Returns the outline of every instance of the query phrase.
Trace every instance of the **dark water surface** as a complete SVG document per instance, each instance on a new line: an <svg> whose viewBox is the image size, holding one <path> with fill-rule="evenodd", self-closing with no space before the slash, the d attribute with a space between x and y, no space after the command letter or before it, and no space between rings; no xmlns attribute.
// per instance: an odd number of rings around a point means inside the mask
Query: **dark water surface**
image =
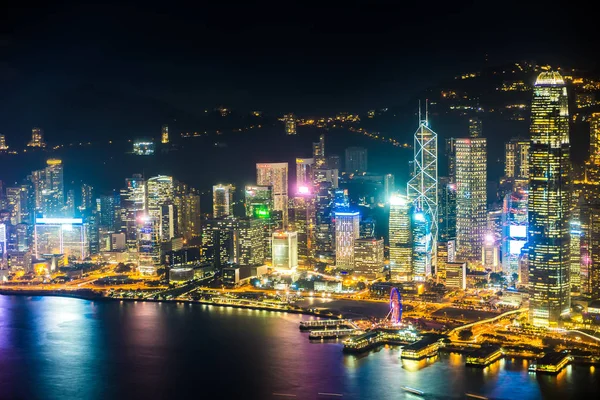
<svg viewBox="0 0 600 400"><path fill-rule="evenodd" d="M341 343L311 343L298 329L298 322L307 317L282 313L202 306L159 303L94 302L77 299L50 297L0 296L0 398L49 399L177 399L184 398L207 399L407 399L420 397L401 391L400 386L415 387L425 392L424 399L464 398L466 392L494 398L513 399L558 398L595 398L600 391L600 368L576 365L569 366L557 376L537 376L527 372L527 362L520 360L502 360L485 369L466 368L461 355L445 355L419 362L400 361L397 348L386 348L359 356L343 355Z"/></svg>

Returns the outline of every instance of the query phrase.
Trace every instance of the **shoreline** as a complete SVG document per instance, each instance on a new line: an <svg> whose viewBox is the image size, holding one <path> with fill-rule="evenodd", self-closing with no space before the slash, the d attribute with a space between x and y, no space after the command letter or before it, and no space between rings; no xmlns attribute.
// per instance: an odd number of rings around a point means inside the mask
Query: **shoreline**
<svg viewBox="0 0 600 400"><path fill-rule="evenodd" d="M74 298L92 301L119 301L134 302L175 303L207 305L219 307L228 307L264 311L271 311L305 315L328 319L342 319L343 315L324 315L320 313L301 308L295 309L284 309L265 307L234 304L228 304L199 300L186 300L176 299L164 300L129 298L118 298L105 296L101 293L88 289L72 291L57 291L35 290L22 290L0 289L0 295L13 296L57 297Z"/></svg>

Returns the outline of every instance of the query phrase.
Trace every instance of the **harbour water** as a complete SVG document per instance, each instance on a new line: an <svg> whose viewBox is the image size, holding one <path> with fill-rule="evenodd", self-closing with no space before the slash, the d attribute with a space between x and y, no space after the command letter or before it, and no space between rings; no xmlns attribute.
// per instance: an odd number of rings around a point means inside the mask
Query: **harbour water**
<svg viewBox="0 0 600 400"><path fill-rule="evenodd" d="M600 394L600 370L590 366L570 365L556 376L527 373L528 361L502 359L485 368L466 368L464 355L442 354L434 358L417 361L400 360L398 348L387 347L361 355L343 354L341 341L311 343L298 327L300 321L309 317L291 314L185 304L106 301L90 301L70 298L48 297L0 296L0 399L154 399L158 398L263 399L297 398L302 399L413 399L419 396L403 390L402 386L420 389L425 399L465 398L466 392L498 399L579 398Z"/></svg>

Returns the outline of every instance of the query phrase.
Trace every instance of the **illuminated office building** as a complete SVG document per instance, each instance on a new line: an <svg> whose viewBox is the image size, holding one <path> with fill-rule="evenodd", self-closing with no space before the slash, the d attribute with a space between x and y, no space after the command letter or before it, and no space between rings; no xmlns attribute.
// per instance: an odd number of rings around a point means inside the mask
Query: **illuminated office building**
<svg viewBox="0 0 600 400"><path fill-rule="evenodd" d="M209 263L215 267L218 268L238 261L239 254L238 225L238 219L232 216L218 218L205 221L202 231L202 239L203 255L204 261Z"/></svg>
<svg viewBox="0 0 600 400"><path fill-rule="evenodd" d="M493 272L498 272L502 269L500 267L501 263L500 262L499 247L497 239L493 233L488 233L485 237L481 252L481 262L483 266L487 269L489 269Z"/></svg>
<svg viewBox="0 0 600 400"><path fill-rule="evenodd" d="M448 262L446 266L446 277L445 284L446 288L450 289L465 290L466 288L466 262Z"/></svg>
<svg viewBox="0 0 600 400"><path fill-rule="evenodd" d="M172 239L176 236L179 231L178 224L178 219L177 217L178 211L175 205L170 203L165 203L160 206L159 219L159 234L162 241L168 241Z"/></svg>
<svg viewBox="0 0 600 400"><path fill-rule="evenodd" d="M370 279L374 279L381 274L384 264L384 243L383 239L372 238L361 238L355 239L354 246L354 258L355 262L354 271L354 275Z"/></svg>
<svg viewBox="0 0 600 400"><path fill-rule="evenodd" d="M441 177L439 180L439 185L438 216L439 220L438 227L438 239L442 241L448 241L456 238L456 183L451 183L449 177Z"/></svg>
<svg viewBox="0 0 600 400"><path fill-rule="evenodd" d="M288 163L256 163L257 173L257 185L262 186L272 186L273 202L273 209L282 212L283 227L287 227L288 215Z"/></svg>
<svg viewBox="0 0 600 400"><path fill-rule="evenodd" d="M261 265L264 263L265 255L265 244L263 236L263 224L261 220L253 218L245 218L238 221L238 229L239 255L238 264L242 266L252 266Z"/></svg>
<svg viewBox="0 0 600 400"><path fill-rule="evenodd" d="M30 141L28 142L27 146L29 147L33 147L42 148L46 147L46 144L43 137L43 130L37 127L32 129L32 137Z"/></svg>
<svg viewBox="0 0 600 400"><path fill-rule="evenodd" d="M225 185L220 184L213 186L213 218L219 218L230 215L233 215L233 197L235 189L233 185L229 184Z"/></svg>
<svg viewBox="0 0 600 400"><path fill-rule="evenodd" d="M368 153L366 148L360 147L350 147L345 150L345 172L350 173L362 173L367 172L368 163L368 159L367 157Z"/></svg>
<svg viewBox="0 0 600 400"><path fill-rule="evenodd" d="M518 180L527 180L529 177L529 151L531 144L529 140L520 138L514 138L505 144L505 177L508 178Z"/></svg>
<svg viewBox="0 0 600 400"><path fill-rule="evenodd" d="M569 314L570 304L570 284L569 280L570 258L570 238L569 215L570 199L569 182L570 178L569 141L569 121L567 95L567 90L562 77L558 72L543 72L538 77L534 87L531 111L531 126L530 173L528 210L529 214L529 284L531 290L529 312L530 321L537 326L558 326L561 316Z"/></svg>
<svg viewBox="0 0 600 400"><path fill-rule="evenodd" d="M292 204L289 210L289 224L290 230L297 233L298 241L298 256L301 263L310 265L311 261L314 257L315 246L316 208L315 202L316 202L315 196L307 186L301 186L292 200Z"/></svg>
<svg viewBox="0 0 600 400"><path fill-rule="evenodd" d="M365 219L361 219L360 224L360 237L363 238L370 238L375 237L375 229L376 223L374 219L370 217L369 217Z"/></svg>
<svg viewBox="0 0 600 400"><path fill-rule="evenodd" d="M315 169L321 169L325 167L327 160L325 156L325 136L320 134L319 142L313 142L313 157L315 164Z"/></svg>
<svg viewBox="0 0 600 400"><path fill-rule="evenodd" d="M330 182L324 182L319 184L316 196L316 227L315 231L316 237L316 241L315 252L319 259L324 259L328 260L333 259L334 243L334 227L332 223L332 215L334 196L334 190L332 187Z"/></svg>
<svg viewBox="0 0 600 400"><path fill-rule="evenodd" d="M37 260L48 254L62 254L71 259L84 260L89 254L89 250L86 225L81 218L36 218L34 229L34 254Z"/></svg>
<svg viewBox="0 0 600 400"><path fill-rule="evenodd" d="M296 232L281 231L277 232L274 232L272 236L272 267L277 270L288 271L292 271L296 269L298 265L298 255L297 236Z"/></svg>
<svg viewBox="0 0 600 400"><path fill-rule="evenodd" d="M581 267L582 237L583 233L579 219L579 216L574 213L570 222L570 268L569 272L571 289L572 292L579 292L581 287Z"/></svg>
<svg viewBox="0 0 600 400"><path fill-rule="evenodd" d="M596 299L600 298L600 202L597 200L592 200L583 204L581 208L580 228L582 232L581 243L580 286L581 293Z"/></svg>
<svg viewBox="0 0 600 400"><path fill-rule="evenodd" d="M98 225L101 230L114 232L120 229L120 195L116 192L111 195L102 195L96 199L96 210L98 214Z"/></svg>
<svg viewBox="0 0 600 400"><path fill-rule="evenodd" d="M139 219L146 214L146 182L139 174L125 180L125 188L121 189L120 193L121 205L121 230L125 232L127 245L129 250L137 250L138 227Z"/></svg>
<svg viewBox="0 0 600 400"><path fill-rule="evenodd" d="M164 144L168 144L170 139L169 138L169 129L168 125L162 125L161 132L161 143Z"/></svg>
<svg viewBox="0 0 600 400"><path fill-rule="evenodd" d="M353 270L354 266L354 241L359 238L360 230L360 212L338 211L334 211L335 227L335 241L336 267L345 270Z"/></svg>
<svg viewBox="0 0 600 400"><path fill-rule="evenodd" d="M487 223L486 221L487 229L486 235L492 235L495 242L500 243L502 238L503 230L503 209L502 208L494 210L487 211Z"/></svg>
<svg viewBox="0 0 600 400"><path fill-rule="evenodd" d="M339 184L339 171L336 169L318 169L314 171L314 177L315 185L318 185L324 182L329 182L333 188L338 188Z"/></svg>
<svg viewBox="0 0 600 400"><path fill-rule="evenodd" d="M432 251L431 247L434 242L432 239L430 216L424 210L414 207L411 211L411 229L412 243L411 266L411 271L412 279L416 281L425 281L432 273Z"/></svg>
<svg viewBox="0 0 600 400"><path fill-rule="evenodd" d="M296 187L307 186L312 187L314 180L314 174L313 172L315 163L313 158L296 158Z"/></svg>
<svg viewBox="0 0 600 400"><path fill-rule="evenodd" d="M160 207L165 204L173 201L174 195L174 179L170 176L159 175L148 179L146 183L147 189L147 201L146 205L149 216L150 215L158 217L160 213Z"/></svg>
<svg viewBox="0 0 600 400"><path fill-rule="evenodd" d="M58 159L48 159L46 168L42 171L36 171L39 173L38 178L42 181L37 183L36 191L41 191L41 193L36 193L36 198L40 198L40 208L43 215L47 217L59 217L63 215L65 204L63 168L62 161Z"/></svg>
<svg viewBox="0 0 600 400"><path fill-rule="evenodd" d="M429 126L427 112L424 120L419 120L419 126L414 135L414 147L413 176L409 181L407 187L407 196L410 203L418 208L422 213L426 214L426 220L430 225L427 230L428 234L426 237L433 241L424 247L433 253L436 251L436 244L438 231L438 151L437 134ZM430 254L427 259L431 260L432 254Z"/></svg>
<svg viewBox="0 0 600 400"><path fill-rule="evenodd" d="M139 217L137 242L138 260L138 271L143 275L154 275L160 262L161 257L160 246L160 222L158 218L150 215L144 215Z"/></svg>
<svg viewBox="0 0 600 400"><path fill-rule="evenodd" d="M510 275L518 272L519 257L522 249L527 242L528 216L528 195L526 190L520 190L506 195L503 202L502 215L502 258L503 270L505 274Z"/></svg>
<svg viewBox="0 0 600 400"><path fill-rule="evenodd" d="M201 223L200 196L192 192L189 193L184 193L178 194L175 198L175 203L177 211L178 225L178 235L181 235L187 241L201 236Z"/></svg>
<svg viewBox="0 0 600 400"><path fill-rule="evenodd" d="M474 117L469 119L469 124L468 128L469 132L469 136L472 138L478 138L482 137L482 122L478 117Z"/></svg>
<svg viewBox="0 0 600 400"><path fill-rule="evenodd" d="M84 211L94 208L96 204L94 194L94 190L92 186L87 184L82 184L81 189L81 202L79 206L79 210L83 212Z"/></svg>
<svg viewBox="0 0 600 400"><path fill-rule="evenodd" d="M16 187L6 187L6 199L8 208L10 212L10 222L12 225L16 225L22 222L26 222L26 217L28 213L27 191L23 187L20 186Z"/></svg>
<svg viewBox="0 0 600 400"><path fill-rule="evenodd" d="M410 205L405 196L399 195L393 195L390 199L389 234L389 246L390 272L392 280L408 281L412 279L412 241L411 230Z"/></svg>
<svg viewBox="0 0 600 400"><path fill-rule="evenodd" d="M487 220L487 198L486 175L487 167L486 138L463 138L455 139L456 173L456 231L457 251L460 257L465 260L480 260L480 254L486 232Z"/></svg>
<svg viewBox="0 0 600 400"><path fill-rule="evenodd" d="M247 185L245 188L245 209L247 217L257 218L261 219L270 218L273 207L273 199L271 186L267 186Z"/></svg>

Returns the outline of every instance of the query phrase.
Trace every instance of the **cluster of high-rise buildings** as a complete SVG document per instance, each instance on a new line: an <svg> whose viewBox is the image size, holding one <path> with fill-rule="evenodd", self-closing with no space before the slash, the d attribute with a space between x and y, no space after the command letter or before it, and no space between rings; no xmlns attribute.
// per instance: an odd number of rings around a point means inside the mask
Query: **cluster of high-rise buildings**
<svg viewBox="0 0 600 400"><path fill-rule="evenodd" d="M79 194L64 188L62 161L50 158L43 170L33 171L24 184L1 188L0 243L5 263L29 267L42 259L53 265L65 260L102 256L112 260L136 262L141 273L154 274L160 265L183 259L218 268L253 268L267 264L280 271L312 268L321 263L371 280L387 272L393 282L437 282L453 288L464 289L473 270L479 278L494 272L530 292L530 321L537 326L557 326L570 310L572 296L600 297L600 113L589 112L590 156L583 169L573 168L570 159L568 94L564 79L558 72L544 71L538 76L533 89L529 137L515 137L505 144L505 172L498 185L488 183L488 150L482 122L477 113L468 120L464 137L449 138L440 146L437 133L431 128L427 110L414 135L414 156L406 191L395 191L393 174L378 176L368 173L367 150L360 147L346 148L342 174L340 157L326 153L324 135L312 145L311 157L296 158L295 180L286 161L256 163L256 181L238 190L233 183L216 184L212 191L212 212L201 220L199 194L170 176L126 178L123 190L96 197L91 186L83 185ZM388 242L377 236L373 219L365 216L360 207L374 207L389 206ZM351 202L348 190L352 183L379 185L377 195L356 196ZM283 118L287 135L296 135L297 118L292 113ZM45 147L41 129L34 128L29 147ZM437 176L442 152L447 162L447 176ZM167 125L161 130L161 143L170 143ZM197 251L185 253L186 246L193 242ZM0 149L7 146L0 136Z"/></svg>
<svg viewBox="0 0 600 400"><path fill-rule="evenodd" d="M241 198L235 199L235 186L231 184L218 184L213 187L213 209L212 218L205 221L203 235L203 253L206 261L217 267L232 264L248 267L270 261L273 268L282 271L294 271L299 268L312 268L318 263L325 263L361 276L370 277L381 276L384 266L384 238L376 238L373 220L368 218L361 222L361 212L351 208L347 190L340 188L340 157L325 154L325 138L322 134L318 142L312 144L312 158L296 158L296 182L290 187L289 166L287 162L256 164L256 184L246 185ZM346 176L361 173L366 176L367 162L367 152L365 148L351 147L346 150ZM393 175L385 176L387 190L392 190ZM244 205L237 210L234 204Z"/></svg>
<svg viewBox="0 0 600 400"><path fill-rule="evenodd" d="M45 169L32 172L22 184L0 188L0 242L3 268L22 269L26 272L48 273L71 262L97 261L132 262L138 264L140 273L155 273L158 266L163 262L167 253L181 249L195 238L200 238L201 227L200 214L200 197L193 189L169 176L156 176L145 179L140 174L126 179L124 188L107 195L96 196L92 186L84 184L77 190L71 189L65 191L63 162L58 159L48 159Z"/></svg>
<svg viewBox="0 0 600 400"><path fill-rule="evenodd" d="M529 138L512 138L505 146L505 172L497 188L501 206L497 209L488 198L487 169L487 145L480 118L474 117L469 120L468 137L446 139L445 150L448 162L448 177L437 177L438 150L437 135L429 126L427 117L421 122L415 136L413 169L406 194L395 194L390 200L389 251L391 278L400 281L445 280L452 269L452 277L457 270L463 275L475 270L500 273L518 286L528 288L530 295L530 322L540 326L557 326L570 311L572 295L596 299L600 294L600 272L598 231L600 172L600 113L590 113L587 117L590 127L590 157L583 170L575 172L570 159L568 94L564 80L558 72L546 71L538 76L533 89ZM461 278L459 288L464 288L466 280Z"/></svg>

